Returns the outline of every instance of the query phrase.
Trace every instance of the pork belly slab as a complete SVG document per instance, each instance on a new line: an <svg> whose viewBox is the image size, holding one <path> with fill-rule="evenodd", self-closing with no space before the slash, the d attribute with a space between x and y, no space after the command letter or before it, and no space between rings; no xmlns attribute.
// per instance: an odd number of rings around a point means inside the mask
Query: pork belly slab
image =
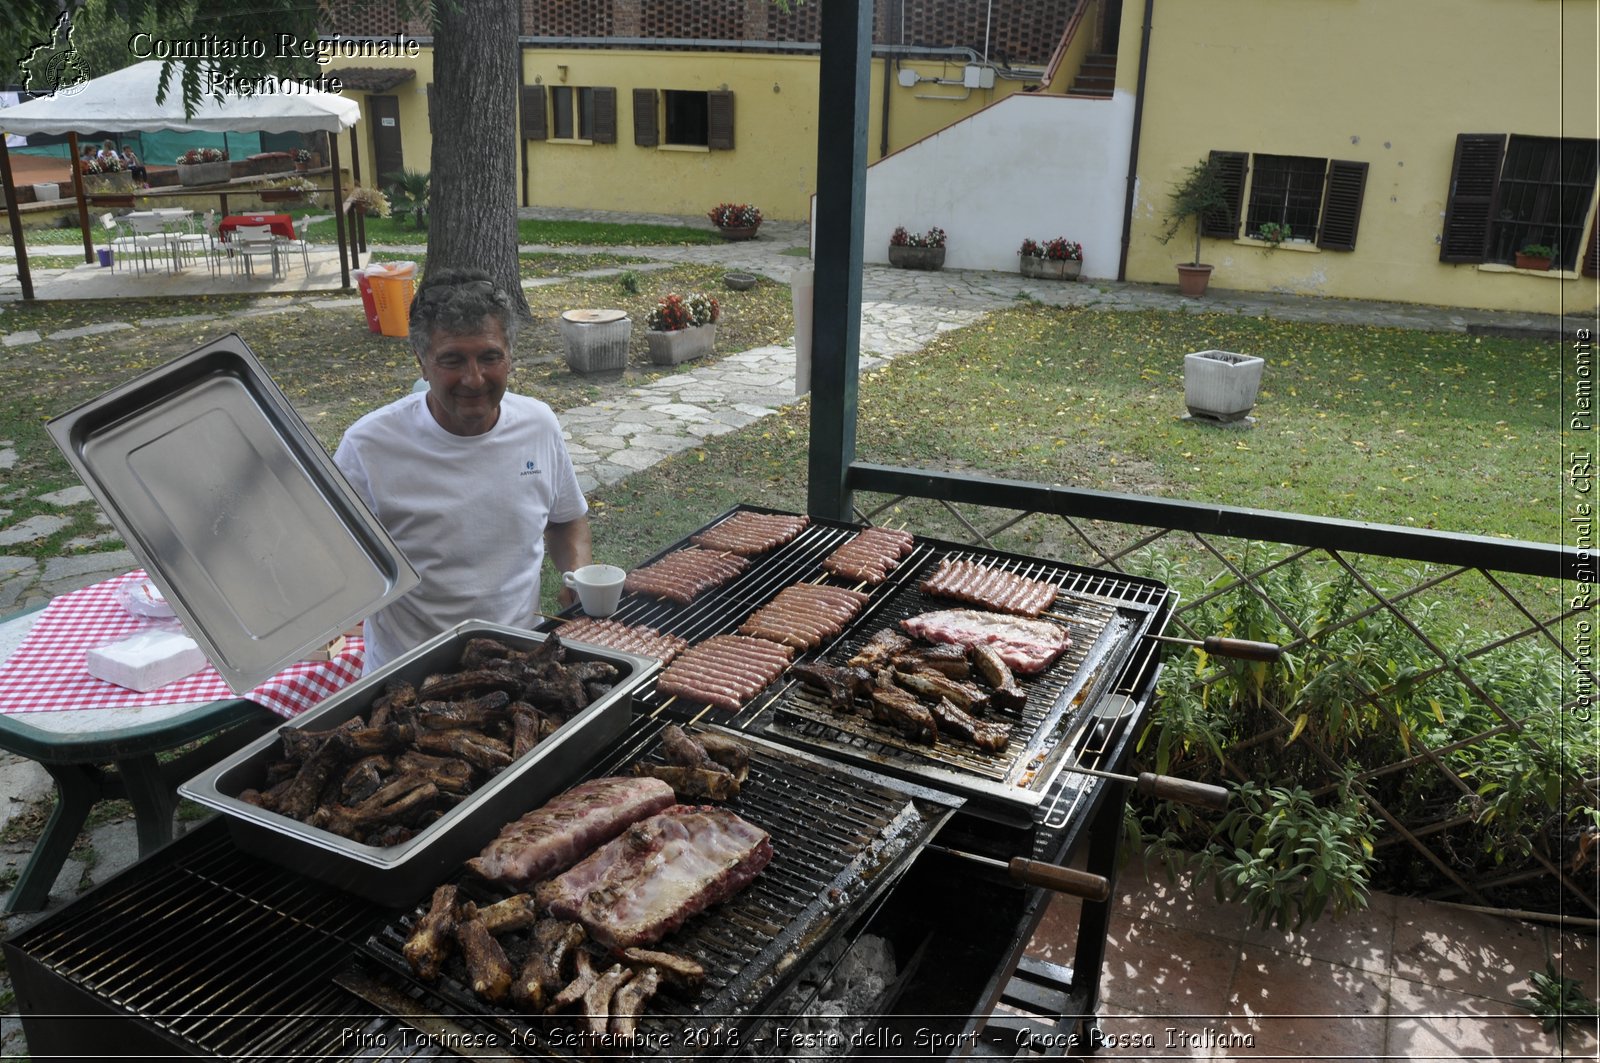
<svg viewBox="0 0 1600 1063"><path fill-rule="evenodd" d="M634 777L605 777L578 784L503 828L478 857L466 861L469 869L484 879L520 891L569 868L600 845L618 837L630 825L674 805L676 798L671 787L658 779Z"/></svg>
<svg viewBox="0 0 1600 1063"><path fill-rule="evenodd" d="M1064 627L1045 621L968 609L953 609L925 613L902 620L901 627L914 636L933 642L966 646L988 646L1015 672L1030 675L1044 671L1072 642Z"/></svg>
<svg viewBox="0 0 1600 1063"><path fill-rule="evenodd" d="M538 890L538 899L553 915L582 922L592 939L613 950L653 944L698 913L739 893L766 865L774 855L768 834L725 808L677 805L629 827L623 834Z"/></svg>

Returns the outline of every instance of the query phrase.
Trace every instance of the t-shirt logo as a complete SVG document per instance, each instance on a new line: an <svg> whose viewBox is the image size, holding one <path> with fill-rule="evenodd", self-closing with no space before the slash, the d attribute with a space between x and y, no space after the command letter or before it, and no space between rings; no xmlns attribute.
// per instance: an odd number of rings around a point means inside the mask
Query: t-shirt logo
<svg viewBox="0 0 1600 1063"><path fill-rule="evenodd" d="M530 459L526 463L521 475L536 475L540 473L540 469L535 461Z"/></svg>

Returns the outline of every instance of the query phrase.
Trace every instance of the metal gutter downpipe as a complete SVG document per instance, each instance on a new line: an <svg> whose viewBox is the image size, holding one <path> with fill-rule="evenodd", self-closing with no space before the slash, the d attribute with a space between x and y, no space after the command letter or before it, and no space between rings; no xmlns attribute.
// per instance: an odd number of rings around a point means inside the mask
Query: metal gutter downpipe
<svg viewBox="0 0 1600 1063"><path fill-rule="evenodd" d="M1136 86L1136 98L1131 137L1118 268L1116 280L1126 281L1126 270L1131 241L1132 212L1134 205L1142 124L1142 114L1145 98L1153 15L1155 0L1145 0L1140 49L1140 58Z"/></svg>

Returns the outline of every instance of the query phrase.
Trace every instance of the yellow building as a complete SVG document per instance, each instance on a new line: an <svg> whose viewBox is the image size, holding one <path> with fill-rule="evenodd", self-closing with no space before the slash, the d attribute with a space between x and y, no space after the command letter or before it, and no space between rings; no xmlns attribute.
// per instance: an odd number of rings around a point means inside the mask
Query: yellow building
<svg viewBox="0 0 1600 1063"><path fill-rule="evenodd" d="M940 226L950 234L946 268L1015 269L1021 239L1062 236L1084 243L1084 275L1168 284L1193 253L1192 234L1162 243L1170 188L1188 167L1213 158L1228 180L1230 208L1207 219L1201 255L1218 287L1545 312L1596 307L1597 0L975 0L930 6L884 0L876 5L870 92L864 243L868 261L884 261L889 231ZM520 91L522 204L695 215L722 201L754 202L772 219L806 219L815 187L818 86L816 5L608 0L593 5L525 5ZM430 169L427 102L433 61L426 45L417 61L371 61L342 72L365 111L357 161L362 175ZM347 35L394 33L365 7L335 8L334 28ZM1550 269L1518 268L1516 252L1531 244L1552 248Z"/></svg>

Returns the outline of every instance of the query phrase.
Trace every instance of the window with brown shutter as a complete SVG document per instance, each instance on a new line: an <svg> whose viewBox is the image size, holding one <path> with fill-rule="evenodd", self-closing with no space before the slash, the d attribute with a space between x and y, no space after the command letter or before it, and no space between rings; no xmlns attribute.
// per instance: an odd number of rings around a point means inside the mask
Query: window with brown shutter
<svg viewBox="0 0 1600 1063"><path fill-rule="evenodd" d="M1209 156L1210 163L1215 168L1227 190L1229 205L1226 211L1207 212L1201 219L1201 234L1208 237L1233 239L1237 237L1246 176L1249 169L1247 152L1212 151Z"/></svg>
<svg viewBox="0 0 1600 1063"><path fill-rule="evenodd" d="M1581 271L1584 276L1593 277L1600 276L1600 209L1597 209L1583 261Z"/></svg>
<svg viewBox="0 0 1600 1063"><path fill-rule="evenodd" d="M522 133L524 139L542 141L548 139L548 130L545 91L543 85L522 86L520 105L521 109Z"/></svg>
<svg viewBox="0 0 1600 1063"><path fill-rule="evenodd" d="M593 123L589 134L593 142L599 144L614 144L616 140L616 89L609 87L600 87L592 90L593 108Z"/></svg>
<svg viewBox="0 0 1600 1063"><path fill-rule="evenodd" d="M633 89L633 108L634 142L637 146L654 147L659 144L657 98L657 89Z"/></svg>
<svg viewBox="0 0 1600 1063"><path fill-rule="evenodd" d="M1264 226L1271 224L1285 226L1290 238L1309 242L1315 240L1320 229L1319 223L1328 166L1326 158L1255 154L1244 227L1246 237L1263 238Z"/></svg>
<svg viewBox="0 0 1600 1063"><path fill-rule="evenodd" d="M1369 164L1364 162L1333 160L1328 167L1325 197L1322 212L1322 225L1318 246L1324 249L1350 251L1355 249L1356 239Z"/></svg>
<svg viewBox="0 0 1600 1063"><path fill-rule="evenodd" d="M1450 262L1479 262L1484 261L1506 136L1501 134L1458 134L1450 181L1439 261Z"/></svg>
<svg viewBox="0 0 1600 1063"><path fill-rule="evenodd" d="M708 123L707 142L708 147L715 150L732 150L734 146L734 94L730 91L712 91L707 94Z"/></svg>

